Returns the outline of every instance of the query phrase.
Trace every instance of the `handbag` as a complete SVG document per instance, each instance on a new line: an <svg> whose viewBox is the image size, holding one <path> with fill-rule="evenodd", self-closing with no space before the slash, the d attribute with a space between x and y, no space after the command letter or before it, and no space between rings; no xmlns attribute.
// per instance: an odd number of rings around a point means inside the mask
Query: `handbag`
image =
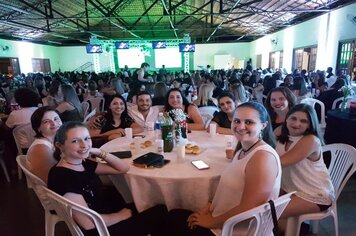
<svg viewBox="0 0 356 236"><path fill-rule="evenodd" d="M133 160L133 165L142 168L152 168L164 162L164 158L163 155L157 154L158 153L149 152Z"/></svg>
<svg viewBox="0 0 356 236"><path fill-rule="evenodd" d="M273 200L269 200L268 202L270 206L272 218L273 220L273 226L274 224L273 232L274 236L278 236L279 234L279 230L277 217L275 207Z"/></svg>

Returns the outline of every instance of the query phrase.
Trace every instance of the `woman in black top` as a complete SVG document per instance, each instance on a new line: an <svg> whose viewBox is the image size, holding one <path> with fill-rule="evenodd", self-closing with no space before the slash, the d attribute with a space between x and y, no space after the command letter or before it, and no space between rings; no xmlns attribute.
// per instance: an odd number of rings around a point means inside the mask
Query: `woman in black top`
<svg viewBox="0 0 356 236"><path fill-rule="evenodd" d="M92 148L92 144L88 129L81 122L68 122L61 126L55 137L55 142L56 150L54 155L59 163L50 170L48 178L48 188L70 200L78 204L91 209L99 213L103 219L111 235L139 236L143 236L148 234L160 236L166 235L163 221L167 212L165 206L157 206L144 211L138 214L133 205L129 205L124 202L122 197L116 192L107 192L98 175L103 174L118 174L127 172L130 166L120 159L97 148ZM98 235L93 222L86 216L74 210L73 217L76 222L82 229L85 235ZM98 157L105 160L105 164L96 162L95 159L90 159L91 155Z"/></svg>
<svg viewBox="0 0 356 236"><path fill-rule="evenodd" d="M188 115L187 122L188 124L189 122L188 129L191 130L203 130L205 125L204 125L202 117L199 110L196 105L192 104L190 104L186 98L178 88L173 88L168 91L168 92L166 96L165 103L165 112L169 112L174 109L180 109L184 111L184 113Z"/></svg>
<svg viewBox="0 0 356 236"><path fill-rule="evenodd" d="M139 133L143 131L141 127L136 123L134 121L129 115L127 111L127 105L125 99L120 95L116 95L112 97L111 102L109 99L109 109L107 113L103 115L97 117L96 120L99 120L101 127L93 127L90 131L91 136L94 137L103 136L108 137L108 141L119 137L125 136L125 128L133 128L133 134Z"/></svg>
<svg viewBox="0 0 356 236"><path fill-rule="evenodd" d="M212 123L216 123L217 125L217 133L229 135L232 135L231 127L231 123L233 118L234 112L236 108L235 99L233 95L231 93L227 92L223 92L218 98L218 103L221 110L222 111L216 112L215 111L214 116L211 122Z"/></svg>

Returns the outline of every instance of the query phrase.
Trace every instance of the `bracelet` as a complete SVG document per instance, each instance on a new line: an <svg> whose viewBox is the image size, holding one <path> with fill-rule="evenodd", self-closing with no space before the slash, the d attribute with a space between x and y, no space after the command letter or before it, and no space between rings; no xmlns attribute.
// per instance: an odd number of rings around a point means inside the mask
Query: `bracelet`
<svg viewBox="0 0 356 236"><path fill-rule="evenodd" d="M103 160L105 160L107 156L107 152L106 152L102 150L99 151L101 151L99 155L97 156Z"/></svg>

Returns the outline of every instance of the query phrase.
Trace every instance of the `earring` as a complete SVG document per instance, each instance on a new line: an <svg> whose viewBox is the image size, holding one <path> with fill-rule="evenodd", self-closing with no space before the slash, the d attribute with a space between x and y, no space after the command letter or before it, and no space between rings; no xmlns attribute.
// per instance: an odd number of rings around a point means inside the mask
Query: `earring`
<svg viewBox="0 0 356 236"><path fill-rule="evenodd" d="M259 139L261 139L262 141L263 137L263 131L262 129L259 135Z"/></svg>

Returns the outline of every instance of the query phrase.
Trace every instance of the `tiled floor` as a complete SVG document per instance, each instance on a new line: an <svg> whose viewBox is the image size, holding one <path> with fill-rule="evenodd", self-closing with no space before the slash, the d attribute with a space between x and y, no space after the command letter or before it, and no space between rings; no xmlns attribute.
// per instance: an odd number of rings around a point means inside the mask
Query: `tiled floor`
<svg viewBox="0 0 356 236"><path fill-rule="evenodd" d="M44 236L44 214L41 206L33 191L27 189L25 181L18 181L13 175L11 184L6 182L2 172L0 172L0 236ZM338 204L339 224L339 235L344 236L356 235L356 175L350 179L350 180L339 198ZM318 235L327 236L335 235L331 217L322 221ZM70 234L64 223L60 223L56 228L56 236L66 236Z"/></svg>

